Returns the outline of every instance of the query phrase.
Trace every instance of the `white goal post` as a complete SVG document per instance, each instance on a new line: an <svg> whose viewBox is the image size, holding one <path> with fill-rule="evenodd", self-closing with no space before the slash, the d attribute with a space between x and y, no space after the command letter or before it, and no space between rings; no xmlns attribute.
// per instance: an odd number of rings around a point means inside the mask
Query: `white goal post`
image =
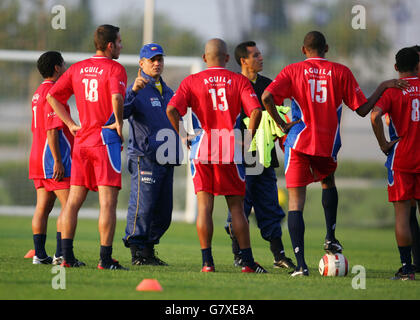
<svg viewBox="0 0 420 320"><path fill-rule="evenodd" d="M190 223L195 222L197 214L197 203L192 182L191 171L189 167L189 161L188 159L187 168L185 210L183 214L181 214L180 220ZM199 72L204 69L204 64L201 58L195 57L187 57L165 56L165 67L181 67L188 68L191 74ZM21 62L27 62L36 63L39 57L44 51L11 50L0 50L0 61ZM91 57L93 53L67 52L60 52L66 62L71 63L77 62ZM135 55L121 54L118 60L123 66L139 66L139 56ZM191 115L190 110L184 118L184 124L187 130L191 134L193 134L192 130Z"/></svg>

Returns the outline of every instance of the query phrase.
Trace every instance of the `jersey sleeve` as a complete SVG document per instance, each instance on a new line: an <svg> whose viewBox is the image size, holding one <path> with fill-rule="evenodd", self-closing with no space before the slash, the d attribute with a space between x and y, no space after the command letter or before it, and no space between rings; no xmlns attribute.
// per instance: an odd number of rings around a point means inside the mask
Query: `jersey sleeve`
<svg viewBox="0 0 420 320"><path fill-rule="evenodd" d="M261 108L258 98L252 86L248 80L249 79L244 79L243 83L243 87L241 93L241 100L243 109L246 115L249 117L254 109L259 108Z"/></svg>
<svg viewBox="0 0 420 320"><path fill-rule="evenodd" d="M118 64L117 66L112 69L112 73L111 73L109 81L110 91L111 95L116 94L121 94L124 98L126 93L127 85L127 76L125 68L122 65Z"/></svg>
<svg viewBox="0 0 420 320"><path fill-rule="evenodd" d="M69 98L73 95L74 91L72 81L72 75L73 69L71 66L58 80L50 90L49 89L49 94L59 101L61 103L64 105L66 104Z"/></svg>
<svg viewBox="0 0 420 320"><path fill-rule="evenodd" d="M273 97L274 101L276 105L282 105L284 100L291 97L292 93L290 71L287 67L283 69L265 90L271 93Z"/></svg>
<svg viewBox="0 0 420 320"><path fill-rule="evenodd" d="M387 89L383 94L379 100L375 103L375 107L376 106L383 110L383 114L389 113L391 108L391 90Z"/></svg>
<svg viewBox="0 0 420 320"><path fill-rule="evenodd" d="M343 73L344 77L343 96L344 103L351 109L354 111L362 105L367 102L367 100L355 78L349 68L345 68Z"/></svg>
<svg viewBox="0 0 420 320"><path fill-rule="evenodd" d="M189 94L190 90L189 87L190 77L187 77L187 78L183 80L171 99L168 104L176 108L178 111L181 117L185 115L187 112L188 105L189 99Z"/></svg>
<svg viewBox="0 0 420 320"><path fill-rule="evenodd" d="M46 102L44 107L45 125L45 130L57 129L59 130L63 128L64 124L62 121L56 114L48 102Z"/></svg>

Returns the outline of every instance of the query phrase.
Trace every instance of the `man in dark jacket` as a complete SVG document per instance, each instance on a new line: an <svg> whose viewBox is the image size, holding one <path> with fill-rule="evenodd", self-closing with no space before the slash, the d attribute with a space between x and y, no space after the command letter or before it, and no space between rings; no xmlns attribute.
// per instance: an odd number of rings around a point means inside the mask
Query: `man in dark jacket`
<svg viewBox="0 0 420 320"><path fill-rule="evenodd" d="M166 113L167 104L173 95L173 91L164 82L161 77L164 66L164 52L161 46L154 43L150 43L143 46L140 52L139 70L138 75L133 84L128 87L124 107L124 118L129 120L129 139L127 151L128 169L131 175L131 187L124 240L125 247L130 247L133 265L168 265L163 261L156 256L154 247L169 227L172 218L173 200L173 183L174 165L180 164L182 153L179 149L179 143L176 133L168 119ZM166 144L171 148L166 153L160 151ZM166 159L163 154L170 155Z"/></svg>
<svg viewBox="0 0 420 320"><path fill-rule="evenodd" d="M251 169L252 165L246 164L247 169L246 180L246 193L244 201L244 208L247 218L250 214L253 207L254 209L258 226L263 238L270 243L270 249L274 257L274 268L293 268L295 267L291 259L285 256L282 240L282 233L281 222L285 216L285 214L278 201L277 181L274 168L279 166L275 147L271 151L271 165L258 174L253 174ZM238 45L235 50L235 58L241 69L241 73L249 79L261 104L261 96L267 86L271 83L270 79L259 74L263 68L263 58L255 42L251 41L247 41ZM235 266L241 266L242 264L239 253L239 247L232 228L230 211L225 229L232 238L232 251L234 255L234 262ZM245 130L245 126L242 120L246 117L243 112L241 115L241 128Z"/></svg>

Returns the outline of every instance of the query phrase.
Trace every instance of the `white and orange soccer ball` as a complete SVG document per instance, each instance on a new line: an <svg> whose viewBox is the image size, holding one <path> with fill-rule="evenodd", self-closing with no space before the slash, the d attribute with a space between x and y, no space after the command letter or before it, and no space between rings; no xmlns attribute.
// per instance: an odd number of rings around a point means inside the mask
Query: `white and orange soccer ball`
<svg viewBox="0 0 420 320"><path fill-rule="evenodd" d="M346 276L349 270L349 266L348 261L345 256L339 253L334 254L325 254L321 259L319 263L319 271L322 276L330 276L334 277L339 276Z"/></svg>

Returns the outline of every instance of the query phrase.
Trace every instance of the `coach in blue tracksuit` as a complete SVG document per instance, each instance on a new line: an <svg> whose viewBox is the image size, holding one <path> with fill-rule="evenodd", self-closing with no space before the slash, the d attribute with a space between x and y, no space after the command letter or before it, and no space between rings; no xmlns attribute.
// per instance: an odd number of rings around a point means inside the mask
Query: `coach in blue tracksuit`
<svg viewBox="0 0 420 320"><path fill-rule="evenodd" d="M131 175L131 186L125 234L123 239L125 246L130 248L133 265L168 265L156 256L154 248L171 223L173 204L173 182L174 166L180 163L182 156L182 151L180 151L178 137L167 117L166 112L167 104L173 95L173 91L164 82L161 77L164 66L164 51L160 45L152 43L143 46L140 52L139 70L138 75L133 84L128 87L124 107L124 119L129 118L129 140L127 149L128 169Z"/></svg>

